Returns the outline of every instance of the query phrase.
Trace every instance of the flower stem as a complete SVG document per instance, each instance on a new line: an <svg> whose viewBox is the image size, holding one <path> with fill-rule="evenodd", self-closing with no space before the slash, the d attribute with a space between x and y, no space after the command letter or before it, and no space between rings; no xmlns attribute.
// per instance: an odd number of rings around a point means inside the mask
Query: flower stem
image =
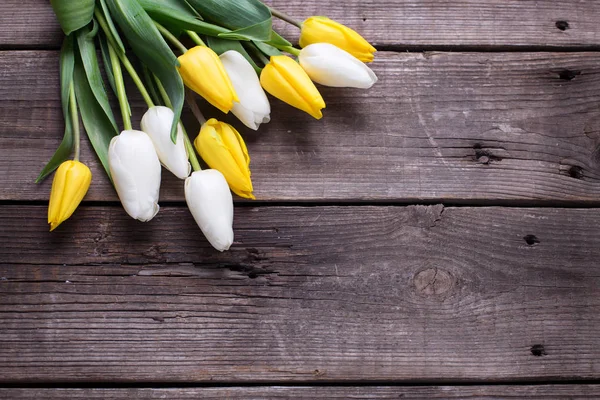
<svg viewBox="0 0 600 400"><path fill-rule="evenodd" d="M197 33L189 30L186 31L186 32L191 39L198 45L200 46L207 47L206 43L203 41Z"/></svg>
<svg viewBox="0 0 600 400"><path fill-rule="evenodd" d="M299 28L301 28L302 24L298 21L286 14L275 9L271 7L269 7L270 10L272 15Z"/></svg>
<svg viewBox="0 0 600 400"><path fill-rule="evenodd" d="M206 119L203 115L198 106L195 100L194 95L190 90L186 90L186 93L185 98L192 112L200 124L201 125L205 123Z"/></svg>
<svg viewBox="0 0 600 400"><path fill-rule="evenodd" d="M249 49L260 61L262 63L266 66L270 61L260 50L260 49L253 44L246 46L246 49Z"/></svg>
<svg viewBox="0 0 600 400"><path fill-rule="evenodd" d="M301 50L296 48L292 46L279 46L275 45L273 46L277 48L280 50L288 53L293 55L297 57L300 55Z"/></svg>
<svg viewBox="0 0 600 400"><path fill-rule="evenodd" d="M129 112L128 101L124 83L123 76L119 59L113 47L109 45L109 53L116 87L117 91L117 95L119 103L123 121L125 130L131 130L132 128L131 118Z"/></svg>
<svg viewBox="0 0 600 400"><path fill-rule="evenodd" d="M137 72L127 57L123 56L124 57L120 57L121 61L144 99L149 109L155 105L151 97Z"/></svg>
<svg viewBox="0 0 600 400"><path fill-rule="evenodd" d="M187 132L184 126L180 123L183 133L185 147L189 157L190 163L194 171L201 171L201 168L193 146L190 140ZM172 108L172 104L164 87L158 78L154 76L157 86L164 103L167 107Z"/></svg>
<svg viewBox="0 0 600 400"><path fill-rule="evenodd" d="M186 53L188 50L170 31L158 23L159 22L154 21L154 23L157 28L164 38L171 42L174 46L178 48L181 53Z"/></svg>
<svg viewBox="0 0 600 400"><path fill-rule="evenodd" d="M80 128L78 115L77 108L77 104L74 87L74 83L71 81L69 88L69 99L70 117L73 131L74 145L74 160L79 162L80 156Z"/></svg>

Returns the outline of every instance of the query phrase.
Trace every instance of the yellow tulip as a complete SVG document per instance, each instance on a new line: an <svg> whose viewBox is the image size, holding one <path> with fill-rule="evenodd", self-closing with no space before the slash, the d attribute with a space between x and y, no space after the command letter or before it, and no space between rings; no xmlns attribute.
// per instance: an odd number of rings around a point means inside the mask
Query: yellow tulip
<svg viewBox="0 0 600 400"><path fill-rule="evenodd" d="M314 16L304 21L302 25L301 34L299 43L303 48L311 44L318 43L330 43L346 51L363 62L372 62L374 59L375 48L360 35L355 31L337 22L326 17Z"/></svg>
<svg viewBox="0 0 600 400"><path fill-rule="evenodd" d="M204 98L211 104L225 113L228 113L233 107L234 102L239 102L238 97L221 61L217 54L210 48L202 46L195 46L177 59L180 61L179 72L183 80L185 85Z"/></svg>
<svg viewBox="0 0 600 400"><path fill-rule="evenodd" d="M210 168L220 171L224 176L231 190L240 197L251 199L255 199L253 193L253 186L250 178L251 174L249 167L250 159L245 143L238 131L230 125L212 118L202 125L200 132L194 142L195 148Z"/></svg>
<svg viewBox="0 0 600 400"><path fill-rule="evenodd" d="M48 222L50 225L50 231L52 231L71 216L81 202L88 190L92 179L92 175L90 169L84 164L78 161L66 161L61 164L56 172L52 186L48 212Z"/></svg>
<svg viewBox="0 0 600 400"><path fill-rule="evenodd" d="M307 74L298 63L289 57L285 56L272 56L269 63L264 68L260 77L260 81L263 88L272 95L294 107L306 112L317 119L321 119L323 115L321 109L325 108L325 103L321 95Z"/></svg>

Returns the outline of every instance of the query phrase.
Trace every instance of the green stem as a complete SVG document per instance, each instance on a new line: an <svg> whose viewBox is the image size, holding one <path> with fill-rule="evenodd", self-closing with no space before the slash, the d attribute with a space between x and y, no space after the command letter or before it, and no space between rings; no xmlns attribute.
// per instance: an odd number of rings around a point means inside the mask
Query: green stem
<svg viewBox="0 0 600 400"><path fill-rule="evenodd" d="M186 90L186 93L185 98L192 112L200 124L201 125L203 125L207 121L200 110L195 100L194 95L190 90Z"/></svg>
<svg viewBox="0 0 600 400"><path fill-rule="evenodd" d="M155 105L148 91L144 85L140 77L135 69L128 59L127 57L120 57L122 63L125 68L131 77L142 96L149 109Z"/></svg>
<svg viewBox="0 0 600 400"><path fill-rule="evenodd" d="M190 163L194 171L201 171L201 168L193 146L190 140L187 132L183 124L180 124L183 132L184 141L185 147L189 157ZM167 107L172 108L172 104L164 87L158 78L154 76L157 86L164 103Z"/></svg>
<svg viewBox="0 0 600 400"><path fill-rule="evenodd" d="M71 81L69 89L69 97L70 117L73 131L74 143L74 160L79 162L80 156L80 128L78 115L77 108L77 103L75 94L74 85L73 81Z"/></svg>
<svg viewBox="0 0 600 400"><path fill-rule="evenodd" d="M270 60L264 55L260 49L253 44L249 44L251 45L245 46L245 48L250 50L261 62L265 65L269 64Z"/></svg>
<svg viewBox="0 0 600 400"><path fill-rule="evenodd" d="M270 10L272 15L299 28L302 28L302 24L298 21L288 15L273 8L269 7Z"/></svg>
<svg viewBox="0 0 600 400"><path fill-rule="evenodd" d="M207 47L206 43L201 39L199 35L195 32L188 30L186 32L191 39L198 45L200 46Z"/></svg>
<svg viewBox="0 0 600 400"><path fill-rule="evenodd" d="M292 46L277 46L277 45L273 47L279 48L278 49L293 55L297 57L300 55L301 50L296 48Z"/></svg>
<svg viewBox="0 0 600 400"><path fill-rule="evenodd" d="M129 112L128 101L124 83L123 76L119 59L113 47L109 45L109 52L113 74L115 79L115 83L117 91L117 95L123 120L125 130L132 130L132 126L131 119Z"/></svg>
<svg viewBox="0 0 600 400"><path fill-rule="evenodd" d="M102 12L97 6L94 11L94 14L99 24L106 36L109 43L109 44L113 46L113 48L119 48L114 37Z"/></svg>
<svg viewBox="0 0 600 400"><path fill-rule="evenodd" d="M154 23L157 28L162 35L176 47L180 50L181 53L186 53L188 50L170 31L158 23L159 22L154 21Z"/></svg>

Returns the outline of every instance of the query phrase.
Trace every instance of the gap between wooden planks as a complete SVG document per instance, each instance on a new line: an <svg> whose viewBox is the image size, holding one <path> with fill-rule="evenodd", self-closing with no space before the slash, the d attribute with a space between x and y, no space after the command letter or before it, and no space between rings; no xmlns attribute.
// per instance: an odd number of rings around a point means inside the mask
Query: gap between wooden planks
<svg viewBox="0 0 600 400"><path fill-rule="evenodd" d="M341 1L331 0L309 0L294 2L283 0L268 0L267 3L301 20L312 15L326 15L352 27L379 47L418 48L450 47L501 48L530 48L534 47L583 49L598 48L600 35L600 3L593 1L561 0L546 0L542 2L515 0L500 1L494 0L461 0L450 2L443 0L361 0ZM63 37L48 0L3 0L0 4L0 48L59 48ZM299 30L276 19L275 27L288 38L295 42Z"/></svg>
<svg viewBox="0 0 600 400"><path fill-rule="evenodd" d="M258 132L240 129L248 144L257 199L268 201L369 201L477 203L505 201L554 201L593 205L600 204L600 53L404 53L382 52L373 66L381 80L371 91L322 89L328 104L325 119L318 121L273 99L273 121ZM24 201L48 199L50 180L42 185L32 184L38 173L60 142L63 128L58 85L58 51L17 51L0 53L0 121L0 200ZM82 159L92 167L94 179L87 201L117 201L116 196L90 147L86 142ZM165 172L161 201L183 201L183 183ZM137 95L133 98L134 120L139 120L144 108ZM199 126L187 116L189 132L195 133ZM219 115L218 111L205 107L207 115ZM239 126L231 117L225 119Z"/></svg>
<svg viewBox="0 0 600 400"><path fill-rule="evenodd" d="M594 209L446 208L439 206L381 207L265 207L236 209L236 241L231 251L220 254L210 248L185 208L165 208L152 223L143 225L131 220L118 208L86 207L51 236L46 233L46 207L8 206L0 207L0 243L0 382L65 382L293 382L498 382L599 379L600 365L600 300L597 294L600 287L600 214Z"/></svg>
<svg viewBox="0 0 600 400"><path fill-rule="evenodd" d="M335 387L248 387L202 388L136 389L13 389L0 389L0 398L17 400L26 399L86 399L111 399L115 400L146 399L218 399L282 399L287 398L312 400L319 399L404 399L471 399L502 400L516 397L521 398L550 400L572 398L600 398L600 386L594 385L503 386L458 386L368 387L353 387L349 386Z"/></svg>

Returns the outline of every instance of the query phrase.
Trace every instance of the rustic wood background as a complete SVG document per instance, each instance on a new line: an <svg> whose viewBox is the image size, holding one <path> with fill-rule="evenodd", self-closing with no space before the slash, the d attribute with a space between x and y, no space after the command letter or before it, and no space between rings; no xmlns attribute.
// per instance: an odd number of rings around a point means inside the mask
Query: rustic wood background
<svg viewBox="0 0 600 400"><path fill-rule="evenodd" d="M51 181L35 186L34 179L60 142L63 129L58 86L58 51L63 37L46 0L1 0L0 11L0 399L114 398L118 399L191 398L487 398L600 398L600 1L460 0L268 1L296 18L325 14L357 29L380 49L373 67L381 80L372 91L322 89L328 106L320 122L273 100L273 122L256 133L245 130L258 202L236 201L236 242L229 253L216 253L203 238L183 202L183 183L164 173L161 214L148 225L128 219L87 142L83 146L83 159L92 169L95 180L83 206L56 233L47 232L46 207ZM286 36L296 40L299 31L277 23ZM137 98L132 105L138 120L145 107ZM190 131L199 128L186 116ZM219 114L205 105L207 115Z"/></svg>

